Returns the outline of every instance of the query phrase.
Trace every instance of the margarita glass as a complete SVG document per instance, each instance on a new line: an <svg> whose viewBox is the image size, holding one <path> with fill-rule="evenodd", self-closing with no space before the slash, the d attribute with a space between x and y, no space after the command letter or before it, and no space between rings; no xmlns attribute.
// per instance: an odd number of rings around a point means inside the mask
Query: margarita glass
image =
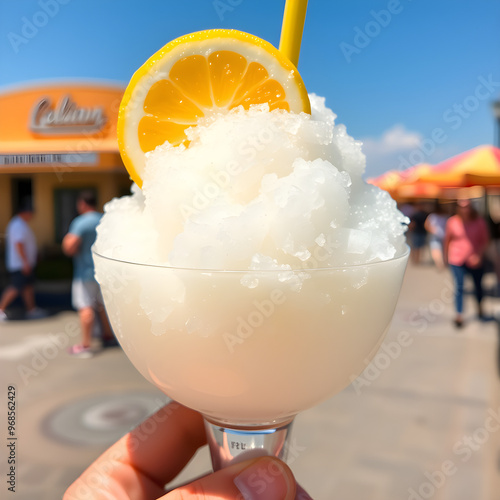
<svg viewBox="0 0 500 500"><path fill-rule="evenodd" d="M116 336L128 357L143 376L174 400L201 413L205 418L214 469L222 467L237 459L245 459L258 454L271 454L284 458L287 438L294 416L339 392L355 379L378 350L389 327L399 295L408 256L406 249L390 260L346 267L263 271L244 270L240 271L188 269L128 262L94 253L96 276L102 290L107 311Z"/></svg>

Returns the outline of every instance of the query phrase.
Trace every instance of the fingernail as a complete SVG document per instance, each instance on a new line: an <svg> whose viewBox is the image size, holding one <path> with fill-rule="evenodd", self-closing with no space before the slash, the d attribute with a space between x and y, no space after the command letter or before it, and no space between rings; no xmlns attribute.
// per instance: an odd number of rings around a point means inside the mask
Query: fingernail
<svg viewBox="0 0 500 500"><path fill-rule="evenodd" d="M239 475L235 477L234 482L238 489L241 493L244 500L285 500L290 498L290 492L293 491L293 486L290 482L289 474L285 470L279 461L270 457L265 457L258 460L242 471Z"/></svg>

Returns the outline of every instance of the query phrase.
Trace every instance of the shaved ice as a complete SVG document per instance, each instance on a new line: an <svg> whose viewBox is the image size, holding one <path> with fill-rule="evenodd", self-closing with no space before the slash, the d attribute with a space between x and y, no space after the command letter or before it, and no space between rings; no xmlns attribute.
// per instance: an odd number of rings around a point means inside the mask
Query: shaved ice
<svg viewBox="0 0 500 500"><path fill-rule="evenodd" d="M405 253L405 219L387 193L363 181L365 162L360 143L351 138L343 125L335 125L335 114L325 106L323 98L311 95L312 114L295 114L280 110L269 111L267 105L253 106L248 112L239 107L227 113L201 119L197 126L187 130L189 147L164 144L147 154L142 190L133 185L132 195L113 200L105 206L105 214L99 227L95 250L103 256L139 263L198 269L250 270L282 270L285 277L290 270L336 267L387 260ZM257 286L250 273L243 282L247 287Z"/></svg>

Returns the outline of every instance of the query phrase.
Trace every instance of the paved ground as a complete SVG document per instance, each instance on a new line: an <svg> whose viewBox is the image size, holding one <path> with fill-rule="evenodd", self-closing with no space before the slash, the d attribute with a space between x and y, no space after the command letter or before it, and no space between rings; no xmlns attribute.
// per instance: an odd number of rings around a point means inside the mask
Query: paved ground
<svg viewBox="0 0 500 500"><path fill-rule="evenodd" d="M420 500L499 500L500 404L497 361L497 322L480 323L474 319L471 298L467 299L468 322L460 332L452 327L451 287L447 273L438 273L431 267L409 268L392 327L382 350L356 383L329 401L299 416L296 420L290 464L301 482L317 500ZM137 374L119 348L107 350L89 360L71 359L65 352L66 344L75 342L78 326L74 312L66 311L43 320L29 322L17 321L0 324L0 354L1 396L5 403L0 413L1 449L6 450L7 385L15 385L17 404L16 442L17 476L16 499L52 500L60 498L66 486L104 449L162 403L166 399ZM202 473L210 468L207 451L201 451L180 480ZM7 458L0 457L2 488L6 490ZM487 298L487 305L491 313L500 303L500 299Z"/></svg>

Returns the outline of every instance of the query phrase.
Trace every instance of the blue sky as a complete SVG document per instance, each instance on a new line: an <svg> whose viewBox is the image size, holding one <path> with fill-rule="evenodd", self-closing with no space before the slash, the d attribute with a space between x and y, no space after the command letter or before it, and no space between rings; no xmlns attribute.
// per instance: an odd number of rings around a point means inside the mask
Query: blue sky
<svg viewBox="0 0 500 500"><path fill-rule="evenodd" d="M500 0L310 0L303 37L299 69L309 91L322 95L352 136L363 141L367 160L367 175L372 176L392 168L403 168L422 161L433 163L481 144L494 143L494 123L490 102L500 98ZM278 45L285 0L0 0L0 88L34 80L68 78L104 79L126 83L134 71L155 51L169 41L183 34L207 28L234 28L249 32Z"/></svg>

